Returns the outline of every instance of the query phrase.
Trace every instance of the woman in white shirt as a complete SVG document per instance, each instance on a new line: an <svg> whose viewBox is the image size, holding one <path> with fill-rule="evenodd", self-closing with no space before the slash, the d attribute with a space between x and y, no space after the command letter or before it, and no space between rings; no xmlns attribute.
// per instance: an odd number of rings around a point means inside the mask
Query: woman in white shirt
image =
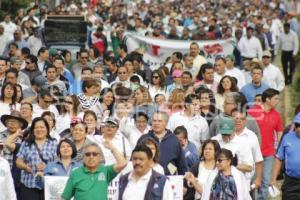
<svg viewBox="0 0 300 200"><path fill-rule="evenodd" d="M216 164L217 168L212 171L209 176L206 182L202 195L201 200L217 200L221 199L232 200L251 200L251 199L247 184L248 184L244 174L235 167L237 164L237 159L233 155L231 151L227 149L222 148L218 156Z"/></svg>
<svg viewBox="0 0 300 200"><path fill-rule="evenodd" d="M59 112L60 114L57 120L56 127L57 127L57 131L60 133L65 130L70 128L71 119L77 117L83 119L83 117L84 113L80 111L80 103L77 96L76 95L72 95L70 96L66 96L63 101L60 105Z"/></svg>
<svg viewBox="0 0 300 200"><path fill-rule="evenodd" d="M1 116L5 114L9 114L14 110L20 111L20 105L21 104L17 103L17 90L16 86L10 83L6 83L2 86L1 90L0 101L0 116ZM0 122L0 132L4 131L6 129L4 125Z"/></svg>
<svg viewBox="0 0 300 200"><path fill-rule="evenodd" d="M216 108L222 111L224 111L223 107L224 105L225 94L231 92L238 92L239 90L237 86L236 82L233 77L226 75L222 77L217 88L217 92L215 95L216 104Z"/></svg>
<svg viewBox="0 0 300 200"><path fill-rule="evenodd" d="M148 87L150 95L152 99L153 102L156 95L157 94L164 94L164 96L166 96L166 92L165 79L162 73L158 70L154 70L152 73L151 79L150 83Z"/></svg>
<svg viewBox="0 0 300 200"><path fill-rule="evenodd" d="M216 167L216 159L221 148L218 142L214 140L209 139L204 142L202 146L201 157L200 155L201 160L193 166L191 167L190 172L187 172L185 176L184 200L197 200L201 198L201 195L204 189L204 187L210 174Z"/></svg>

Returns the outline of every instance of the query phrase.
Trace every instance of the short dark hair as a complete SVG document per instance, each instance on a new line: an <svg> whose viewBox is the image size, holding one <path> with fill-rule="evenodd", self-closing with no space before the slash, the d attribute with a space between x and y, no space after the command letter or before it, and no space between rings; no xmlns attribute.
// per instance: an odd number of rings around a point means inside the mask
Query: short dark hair
<svg viewBox="0 0 300 200"><path fill-rule="evenodd" d="M182 75L188 75L191 79L192 77L192 73L188 71L183 71Z"/></svg>
<svg viewBox="0 0 300 200"><path fill-rule="evenodd" d="M262 102L265 103L267 99L267 98L271 98L275 96L280 94L281 93L277 90L272 88L269 88L265 90L262 94Z"/></svg>
<svg viewBox="0 0 300 200"><path fill-rule="evenodd" d="M93 73L93 70L89 67L83 67L81 71L82 74L84 71L91 71L89 72Z"/></svg>
<svg viewBox="0 0 300 200"><path fill-rule="evenodd" d="M36 56L32 54L31 53L28 57L28 59L32 62L30 63L34 63L37 67L37 62L38 60Z"/></svg>
<svg viewBox="0 0 300 200"><path fill-rule="evenodd" d="M70 145L72 149L72 153L71 157L72 159L76 157L77 153L76 147L72 141L66 138L65 138L61 140L57 146L57 150L56 152L58 157L61 157L60 148L63 142L64 142Z"/></svg>
<svg viewBox="0 0 300 200"><path fill-rule="evenodd" d="M186 96L185 99L185 104L191 104L193 100L199 100L199 96L198 96L195 94L190 94Z"/></svg>
<svg viewBox="0 0 300 200"><path fill-rule="evenodd" d="M57 68L52 64L51 64L47 66L46 69L46 73L47 73L49 69L55 69L56 72L57 70Z"/></svg>
<svg viewBox="0 0 300 200"><path fill-rule="evenodd" d="M44 47L41 47L38 51L38 55L37 53L38 57L41 53L46 53L44 52L48 51L48 48Z"/></svg>
<svg viewBox="0 0 300 200"><path fill-rule="evenodd" d="M63 56L55 56L53 60L54 63L56 60L61 60L63 64L65 63L63 58L61 57Z"/></svg>
<svg viewBox="0 0 300 200"><path fill-rule="evenodd" d="M119 48L126 52L127 54L127 48L126 44L122 43L119 45Z"/></svg>
<svg viewBox="0 0 300 200"><path fill-rule="evenodd" d="M198 73L196 78L199 80L202 80L203 78L203 74L207 71L205 70L210 69L214 70L214 66L210 63L205 63L203 64L202 64L200 69Z"/></svg>
<svg viewBox="0 0 300 200"><path fill-rule="evenodd" d="M174 133L176 136L182 134L184 135L182 136L186 139L188 139L188 135L187 130L184 126L177 126L174 131Z"/></svg>
<svg viewBox="0 0 300 200"><path fill-rule="evenodd" d="M136 112L133 116L133 119L136 121L138 117L142 117L141 116L145 118L147 121L148 123L149 118L147 114L145 112L141 112L141 111L137 113Z"/></svg>
<svg viewBox="0 0 300 200"><path fill-rule="evenodd" d="M8 73L12 73L15 74L16 77L18 77L18 70L15 68L12 67L10 68L6 71L6 76Z"/></svg>
<svg viewBox="0 0 300 200"><path fill-rule="evenodd" d="M180 52L175 52L171 55L175 55L177 59L182 60L183 58L183 54Z"/></svg>
<svg viewBox="0 0 300 200"><path fill-rule="evenodd" d="M7 58L1 56L0 59L1 60L5 61L5 64L7 64L8 60L9 59L5 59Z"/></svg>
<svg viewBox="0 0 300 200"><path fill-rule="evenodd" d="M284 23L284 27L290 28L290 23Z"/></svg>
<svg viewBox="0 0 300 200"><path fill-rule="evenodd" d="M136 145L132 152L132 157L134 153L137 152L142 152L146 153L148 159L151 160L152 160L153 156L153 154L150 148L145 145L145 144L140 143Z"/></svg>

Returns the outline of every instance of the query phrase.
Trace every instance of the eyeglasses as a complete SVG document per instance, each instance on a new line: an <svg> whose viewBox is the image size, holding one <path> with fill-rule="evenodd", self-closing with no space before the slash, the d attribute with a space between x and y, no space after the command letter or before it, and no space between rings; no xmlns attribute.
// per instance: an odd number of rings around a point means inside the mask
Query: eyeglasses
<svg viewBox="0 0 300 200"><path fill-rule="evenodd" d="M64 103L69 104L73 104L73 102L71 101L66 101L65 99Z"/></svg>
<svg viewBox="0 0 300 200"><path fill-rule="evenodd" d="M87 157L91 157L91 156L95 157L99 155L99 153L97 152L86 152L85 155Z"/></svg>
<svg viewBox="0 0 300 200"><path fill-rule="evenodd" d="M118 74L127 74L127 72L118 72Z"/></svg>
<svg viewBox="0 0 300 200"><path fill-rule="evenodd" d="M217 159L216 162L221 163L225 160L229 160L227 159Z"/></svg>
<svg viewBox="0 0 300 200"><path fill-rule="evenodd" d="M158 76L152 76L152 78L157 79L160 77Z"/></svg>
<svg viewBox="0 0 300 200"><path fill-rule="evenodd" d="M51 100L44 100L43 98L43 101L47 104L52 104L54 102Z"/></svg>
<svg viewBox="0 0 300 200"><path fill-rule="evenodd" d="M271 57L266 56L261 57L264 59L269 59Z"/></svg>
<svg viewBox="0 0 300 200"><path fill-rule="evenodd" d="M81 57L81 59L88 59L88 57Z"/></svg>

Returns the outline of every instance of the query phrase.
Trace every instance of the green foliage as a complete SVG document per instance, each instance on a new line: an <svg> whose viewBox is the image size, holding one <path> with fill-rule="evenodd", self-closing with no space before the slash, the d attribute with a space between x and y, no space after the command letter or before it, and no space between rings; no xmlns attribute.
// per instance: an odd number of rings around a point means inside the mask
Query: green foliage
<svg viewBox="0 0 300 200"><path fill-rule="evenodd" d="M0 0L1 4L0 15L0 19L3 20L4 15L7 14L12 14L10 15L15 16L17 12L20 8L26 8L30 4L31 0Z"/></svg>
<svg viewBox="0 0 300 200"><path fill-rule="evenodd" d="M290 91L290 101L292 110L290 112L292 117L293 115L294 117L294 110L296 107L296 106L300 104L300 70L299 66L300 62L300 50L296 56L296 66L295 73L293 77L293 80L292 85ZM298 21L300 21L300 16L297 17ZM299 41L299 46L300 44L300 39Z"/></svg>

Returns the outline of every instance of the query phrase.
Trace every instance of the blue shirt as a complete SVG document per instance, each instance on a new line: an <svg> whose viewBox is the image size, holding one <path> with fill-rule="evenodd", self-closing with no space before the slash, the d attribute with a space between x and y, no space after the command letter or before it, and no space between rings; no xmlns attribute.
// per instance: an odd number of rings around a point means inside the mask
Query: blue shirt
<svg viewBox="0 0 300 200"><path fill-rule="evenodd" d="M283 137L281 144L277 152L276 157L280 160L284 161L285 163L285 173L289 176L299 179L300 179L300 158L299 154L300 150L300 136L294 131L289 133L284 136Z"/></svg>
<svg viewBox="0 0 300 200"><path fill-rule="evenodd" d="M199 157L197 149L194 143L193 143L189 141L187 147L184 149L183 150L184 154L187 164L188 169L190 169L193 165L199 161Z"/></svg>
<svg viewBox="0 0 300 200"><path fill-rule="evenodd" d="M33 175L37 173L36 165L42 162L43 162L41 158L35 145L34 144L30 144L26 141L22 142L21 146L17 155L17 157L21 159L30 166L31 166L33 174L27 172L23 170L21 172L21 183L23 183L26 187L31 188L39 188L39 187L36 183L36 177ZM57 144L56 140L53 140L47 139L45 143L40 151L42 158L48 162L54 161L56 154Z"/></svg>
<svg viewBox="0 0 300 200"><path fill-rule="evenodd" d="M68 168L66 170L62 163L62 162L58 160L56 161L55 161L48 163L44 171L44 175L47 176L69 176L70 172L79 167L83 165L79 162L73 161L72 160Z"/></svg>
<svg viewBox="0 0 300 200"><path fill-rule="evenodd" d="M257 87L258 86L256 86L251 83L250 83L248 84L247 84L241 88L241 91L245 96L247 100L248 104L253 104L255 99L255 96L259 94L262 94L265 90L269 88L269 86L267 84L263 83L261 83L261 85Z"/></svg>

